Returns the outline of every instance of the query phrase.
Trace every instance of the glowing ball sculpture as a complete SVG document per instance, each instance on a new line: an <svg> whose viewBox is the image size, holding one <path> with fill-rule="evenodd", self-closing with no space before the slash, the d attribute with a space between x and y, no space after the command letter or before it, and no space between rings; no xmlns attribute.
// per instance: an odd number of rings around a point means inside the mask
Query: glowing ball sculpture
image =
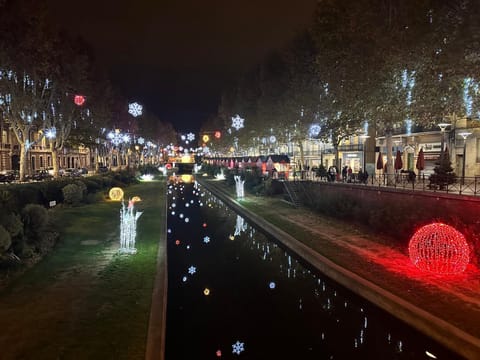
<svg viewBox="0 0 480 360"><path fill-rule="evenodd" d="M469 248L466 239L461 233L451 226L441 223L432 223L417 230L410 240L409 247L409 256L414 265L422 270L439 274L457 274L463 272L468 264L469 260Z"/></svg>
<svg viewBox="0 0 480 360"><path fill-rule="evenodd" d="M112 187L109 192L109 196L112 201L122 201L123 199L124 193L122 189L118 187Z"/></svg>

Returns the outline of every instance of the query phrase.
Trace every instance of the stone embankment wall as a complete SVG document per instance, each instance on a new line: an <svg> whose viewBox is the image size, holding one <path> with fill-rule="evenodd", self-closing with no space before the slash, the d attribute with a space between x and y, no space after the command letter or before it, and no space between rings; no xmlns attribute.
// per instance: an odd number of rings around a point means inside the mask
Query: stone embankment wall
<svg viewBox="0 0 480 360"><path fill-rule="evenodd" d="M324 214L358 224L392 239L400 246L408 246L409 239L418 228L432 222L442 222L452 226L464 234L470 246L471 262L476 265L480 265L480 199L469 196L451 195L434 192L405 191L405 190L382 188L359 185L320 183L302 182L303 190L301 200L304 205Z"/></svg>

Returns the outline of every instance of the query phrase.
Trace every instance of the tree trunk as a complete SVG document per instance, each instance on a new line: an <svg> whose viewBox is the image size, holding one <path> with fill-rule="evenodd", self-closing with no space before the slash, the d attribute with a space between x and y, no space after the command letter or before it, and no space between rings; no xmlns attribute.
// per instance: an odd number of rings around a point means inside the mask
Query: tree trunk
<svg viewBox="0 0 480 360"><path fill-rule="evenodd" d="M50 149L52 156L53 174L53 176L56 180L59 176L58 155L58 152L56 147L55 147L53 142L51 142L50 145Z"/></svg>
<svg viewBox="0 0 480 360"><path fill-rule="evenodd" d="M299 141L298 144L299 144L300 156L300 170L304 170L305 159L304 154L303 142L301 141Z"/></svg>
<svg viewBox="0 0 480 360"><path fill-rule="evenodd" d="M387 157L387 161L386 165L387 169L387 185L391 186L394 185L395 178L393 162L393 153L392 149L393 145L392 131L391 130L387 130L385 134L387 153L386 152Z"/></svg>
<svg viewBox="0 0 480 360"><path fill-rule="evenodd" d="M26 170L26 157L27 153L26 144L24 143L20 143L20 152L19 171L20 169L19 179L21 182L25 180Z"/></svg>

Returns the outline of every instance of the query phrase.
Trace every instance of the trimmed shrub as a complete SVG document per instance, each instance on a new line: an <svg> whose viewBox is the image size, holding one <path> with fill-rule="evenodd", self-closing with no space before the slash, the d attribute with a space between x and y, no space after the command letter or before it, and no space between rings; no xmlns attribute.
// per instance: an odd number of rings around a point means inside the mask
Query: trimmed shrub
<svg viewBox="0 0 480 360"><path fill-rule="evenodd" d="M73 183L69 184L62 188L62 191L65 205L66 204L75 206L80 204L83 198L83 190L77 184Z"/></svg>
<svg viewBox="0 0 480 360"><path fill-rule="evenodd" d="M10 247L12 242L11 241L11 237L9 232L1 225L0 226L0 257L2 257Z"/></svg>
<svg viewBox="0 0 480 360"><path fill-rule="evenodd" d="M28 243L38 243L42 241L41 234L46 230L49 219L48 213L47 209L40 205L34 204L29 204L25 206L22 212L22 216L26 238Z"/></svg>

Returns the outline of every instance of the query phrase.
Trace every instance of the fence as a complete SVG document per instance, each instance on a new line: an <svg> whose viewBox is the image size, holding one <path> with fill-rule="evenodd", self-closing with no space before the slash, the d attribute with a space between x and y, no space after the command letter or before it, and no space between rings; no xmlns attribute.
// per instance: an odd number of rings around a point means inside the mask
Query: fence
<svg viewBox="0 0 480 360"><path fill-rule="evenodd" d="M407 173L385 174L376 174L365 179L359 179L357 174L353 174L350 178L342 179L341 174L337 174L337 179L332 179L316 177L315 174L310 172L309 174L301 174L304 176L294 176L295 181L305 180L310 181L328 181L336 183L350 183L365 186L396 188L401 189L415 191L424 191L473 196L480 196L480 176L470 177L463 177L458 176L452 179L451 183L446 182L441 184L433 183L429 180L429 176L422 175L413 177L412 175Z"/></svg>

